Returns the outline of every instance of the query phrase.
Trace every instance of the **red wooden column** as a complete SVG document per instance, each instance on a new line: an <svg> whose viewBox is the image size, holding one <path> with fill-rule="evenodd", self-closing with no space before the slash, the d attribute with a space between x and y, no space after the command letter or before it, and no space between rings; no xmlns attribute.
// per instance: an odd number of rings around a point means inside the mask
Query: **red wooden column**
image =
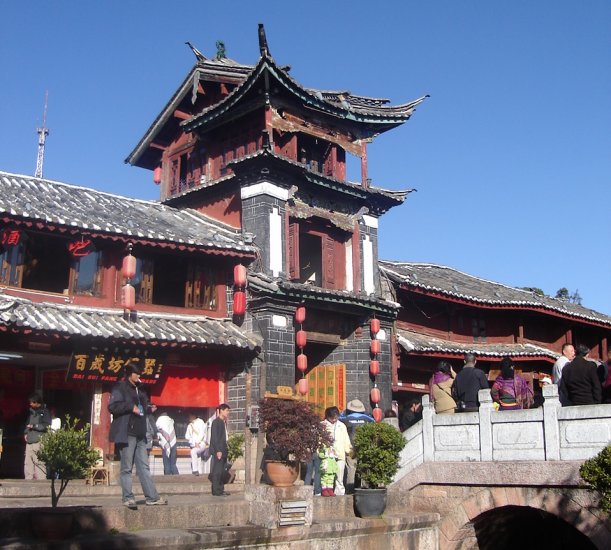
<svg viewBox="0 0 611 550"><path fill-rule="evenodd" d="M361 181L364 188L368 188L368 171L367 148L367 142L363 140L361 143Z"/></svg>

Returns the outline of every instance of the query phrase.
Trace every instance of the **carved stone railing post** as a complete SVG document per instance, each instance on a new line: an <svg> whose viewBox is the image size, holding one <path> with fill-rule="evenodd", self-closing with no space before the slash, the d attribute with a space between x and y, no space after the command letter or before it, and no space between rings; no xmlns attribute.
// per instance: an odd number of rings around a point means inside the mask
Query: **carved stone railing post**
<svg viewBox="0 0 611 550"><path fill-rule="evenodd" d="M483 389L478 391L478 399L480 404L479 409L479 420L480 442L481 461L493 461L493 445L492 432L491 413L494 409L491 393L489 389Z"/></svg>
<svg viewBox="0 0 611 550"><path fill-rule="evenodd" d="M558 419L558 411L561 406L559 401L558 388L557 384L550 384L542 386L544 400L543 409L544 437L545 460L560 460L560 435Z"/></svg>
<svg viewBox="0 0 611 550"><path fill-rule="evenodd" d="M430 462L434 461L434 447L433 424L433 418L435 414L434 406L430 399L430 395L426 394L422 396L422 420L423 450L423 462Z"/></svg>

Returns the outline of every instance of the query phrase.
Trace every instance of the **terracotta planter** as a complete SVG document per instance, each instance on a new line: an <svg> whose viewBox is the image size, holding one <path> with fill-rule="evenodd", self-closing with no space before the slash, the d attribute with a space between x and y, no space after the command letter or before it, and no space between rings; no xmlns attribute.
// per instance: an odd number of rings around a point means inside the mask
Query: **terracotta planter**
<svg viewBox="0 0 611 550"><path fill-rule="evenodd" d="M43 509L33 509L31 517L31 526L33 534L39 539L52 542L65 540L71 533L74 515L74 511L69 508L47 508Z"/></svg>
<svg viewBox="0 0 611 550"><path fill-rule="evenodd" d="M299 462L270 461L266 461L266 468L267 476L273 486L282 487L288 487L293 486L299 475Z"/></svg>
<svg viewBox="0 0 611 550"><path fill-rule="evenodd" d="M361 518L372 517L378 517L382 515L386 507L387 499L387 488L382 488L374 489L356 488L354 495L354 506L356 515Z"/></svg>

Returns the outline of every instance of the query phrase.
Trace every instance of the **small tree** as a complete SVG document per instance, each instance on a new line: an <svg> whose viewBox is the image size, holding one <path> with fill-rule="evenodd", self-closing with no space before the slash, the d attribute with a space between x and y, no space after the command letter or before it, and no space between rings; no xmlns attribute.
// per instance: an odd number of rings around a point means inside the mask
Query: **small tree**
<svg viewBox="0 0 611 550"><path fill-rule="evenodd" d="M228 456L227 458L228 462L232 463L236 460L244 455L244 446L245 440L244 433L240 432L235 432L230 435L227 442L228 446Z"/></svg>
<svg viewBox="0 0 611 550"><path fill-rule="evenodd" d="M608 445L596 456L588 460L581 466L579 471L581 476L588 485L588 489L598 491L601 496L600 506L603 511L607 513L611 513L611 445Z"/></svg>
<svg viewBox="0 0 611 550"><path fill-rule="evenodd" d="M40 447L36 454L39 461L43 462L51 473L51 493L52 507L57 507L59 499L71 479L83 479L88 473L89 469L95 465L99 459L98 453L88 445L87 437L88 425L80 429L77 426L78 419L72 420L67 415L65 426L55 431L48 430L41 438ZM58 489L56 481L59 485Z"/></svg>
<svg viewBox="0 0 611 550"><path fill-rule="evenodd" d="M301 400L274 398L266 398L260 402L260 427L267 434L268 443L273 449L278 460L287 461L307 462L311 457L312 453L317 451L324 444L330 444L332 439L310 403Z"/></svg>
<svg viewBox="0 0 611 550"><path fill-rule="evenodd" d="M406 446L406 441L402 434L394 427L386 423L371 422L361 425L355 430L354 445L357 461L357 473L360 477L362 486L366 488L383 488L391 483L399 467L399 457L401 450Z"/></svg>

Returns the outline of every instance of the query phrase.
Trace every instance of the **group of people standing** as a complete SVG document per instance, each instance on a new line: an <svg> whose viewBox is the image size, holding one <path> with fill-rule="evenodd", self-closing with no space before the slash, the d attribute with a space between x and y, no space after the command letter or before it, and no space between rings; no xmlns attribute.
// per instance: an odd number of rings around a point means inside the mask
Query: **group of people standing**
<svg viewBox="0 0 611 550"><path fill-rule="evenodd" d="M322 423L331 437L331 444L324 447L314 454L307 466L305 484L314 484L314 495L328 497L354 493L354 489L356 473L356 460L353 447L355 430L358 426L374 421L373 417L366 413L365 407L359 399L354 399L348 403L345 411L340 414L339 408L335 406L325 409L325 417Z"/></svg>
<svg viewBox="0 0 611 550"><path fill-rule="evenodd" d="M607 364L602 363L598 364L589 359L590 348L582 344L575 346L567 343L562 346L562 354L553 366L553 382L558 384L560 401L563 406L596 404L609 401L609 391L611 387L611 378L609 374L609 364L611 360L611 350L609 350Z"/></svg>

